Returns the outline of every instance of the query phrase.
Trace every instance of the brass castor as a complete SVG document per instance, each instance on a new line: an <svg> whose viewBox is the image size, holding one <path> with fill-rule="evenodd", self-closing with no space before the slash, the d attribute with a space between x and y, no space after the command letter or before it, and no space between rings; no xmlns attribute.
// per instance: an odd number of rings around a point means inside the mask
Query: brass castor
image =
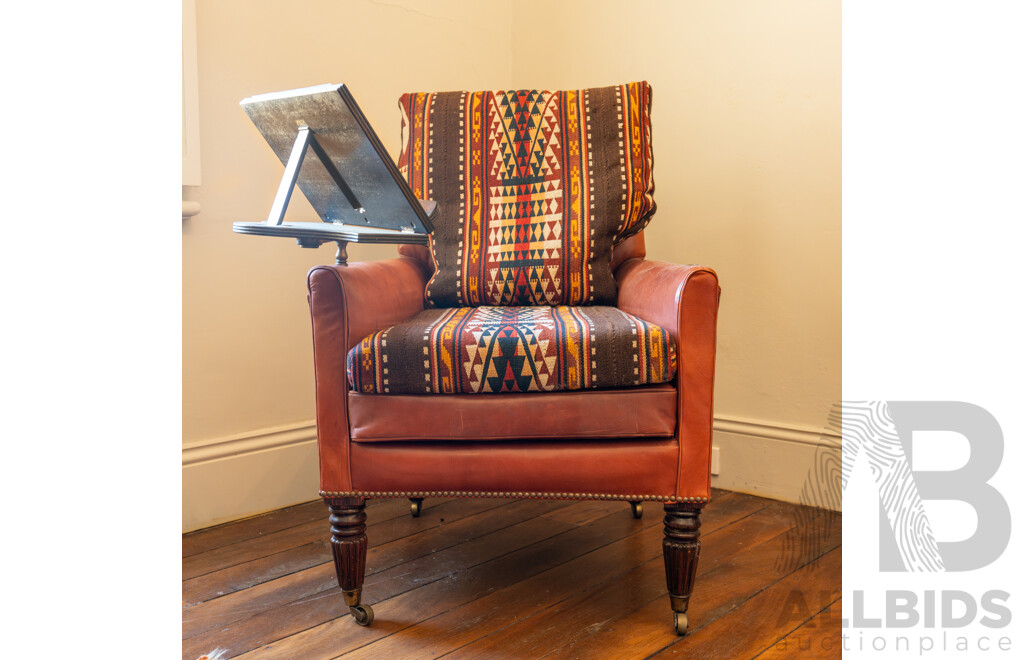
<svg viewBox="0 0 1024 660"><path fill-rule="evenodd" d="M363 604L361 604L350 607L350 612L358 625L365 627L370 625L374 619L374 612L371 606Z"/></svg>
<svg viewBox="0 0 1024 660"><path fill-rule="evenodd" d="M630 503L633 517L637 519L642 518L643 513L642 502L637 502L631 501Z"/></svg>
<svg viewBox="0 0 1024 660"><path fill-rule="evenodd" d="M674 612L674 618L675 628L678 635L683 636L687 634L688 630L688 614L685 612ZM372 618L372 610L371 612L371 620Z"/></svg>
<svg viewBox="0 0 1024 660"><path fill-rule="evenodd" d="M410 512L413 517L419 517L421 513L423 498L410 498Z"/></svg>

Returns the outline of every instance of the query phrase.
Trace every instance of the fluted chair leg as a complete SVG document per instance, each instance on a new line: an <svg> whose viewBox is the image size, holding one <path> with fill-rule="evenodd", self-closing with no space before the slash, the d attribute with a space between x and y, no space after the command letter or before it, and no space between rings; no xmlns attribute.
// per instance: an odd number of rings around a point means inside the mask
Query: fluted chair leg
<svg viewBox="0 0 1024 660"><path fill-rule="evenodd" d="M368 626L373 620L373 609L368 605L361 604L361 594L365 573L367 548L365 498L324 498L330 510L331 536L331 544L338 582L354 620L361 626Z"/></svg>
<svg viewBox="0 0 1024 660"><path fill-rule="evenodd" d="M688 617L687 610L695 579L701 544L699 539L700 517L701 505L693 504L667 503L665 509L663 550L666 569L667 586L674 615L676 632L680 635L685 635L688 630Z"/></svg>

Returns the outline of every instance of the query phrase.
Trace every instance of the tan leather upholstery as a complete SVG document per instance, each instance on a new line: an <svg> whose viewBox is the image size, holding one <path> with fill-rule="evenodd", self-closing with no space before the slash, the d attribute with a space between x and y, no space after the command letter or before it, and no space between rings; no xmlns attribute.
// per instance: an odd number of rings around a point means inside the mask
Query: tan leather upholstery
<svg viewBox="0 0 1024 660"><path fill-rule="evenodd" d="M636 258L643 259L646 255L646 251L643 230L625 239L613 248L611 260L611 268L614 273L625 260Z"/></svg>
<svg viewBox="0 0 1024 660"><path fill-rule="evenodd" d="M344 366L346 353L362 337L410 317L423 309L423 291L430 269L414 256L379 262L313 268L308 279L315 355L321 490L327 492L451 491L572 493L666 496L708 498L716 326L719 290L716 274L710 268L643 261L642 235L622 242L620 254L632 255L616 269L619 308L668 329L677 345L678 373L674 384L644 388L632 393L599 390L558 393L417 396L363 395L349 392ZM538 418L551 428L537 432Z"/></svg>
<svg viewBox="0 0 1024 660"><path fill-rule="evenodd" d="M676 341L678 358L677 384L679 396L679 416L678 435L681 448L677 495L707 497L710 491L710 456L713 415L713 397L717 315L720 292L715 271L701 266L687 266L631 259L623 264L616 273L619 286L619 308L666 327Z"/></svg>
<svg viewBox="0 0 1024 660"><path fill-rule="evenodd" d="M311 270L307 278L312 323L316 389L317 428L322 490L345 490L351 487L347 398L348 384L344 366L348 350L365 335L413 315L423 309L423 291L427 278L423 265L413 259L402 258L379 262L359 263L348 266L320 266ZM323 487L328 484L336 487L329 489Z"/></svg>
<svg viewBox="0 0 1024 660"><path fill-rule="evenodd" d="M523 439L622 438L674 437L677 420L677 393L674 386L666 384L622 389L541 393L523 393L472 395L459 394L438 396L362 394L349 391L348 402L352 441L357 442L476 440L517 441Z"/></svg>
<svg viewBox="0 0 1024 660"><path fill-rule="evenodd" d="M428 247L419 245L403 244L398 244L397 249L400 256L404 256L416 259L426 267L430 269L431 274L434 268L430 252Z"/></svg>
<svg viewBox="0 0 1024 660"><path fill-rule="evenodd" d="M673 439L664 440L532 442L456 443L353 443L351 448L355 491L457 491L462 492L487 491L638 495L671 495L675 485L679 446Z"/></svg>

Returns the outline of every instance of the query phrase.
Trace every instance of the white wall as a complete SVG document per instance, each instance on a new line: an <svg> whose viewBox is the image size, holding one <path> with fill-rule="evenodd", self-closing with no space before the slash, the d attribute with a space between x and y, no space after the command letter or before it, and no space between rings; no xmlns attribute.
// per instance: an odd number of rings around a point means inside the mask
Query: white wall
<svg viewBox="0 0 1024 660"><path fill-rule="evenodd" d="M651 84L657 214L645 233L649 258L710 265L718 272L723 290L719 321L719 347L716 380L716 442L721 448L721 472L714 485L796 500L820 445L837 446L838 433L825 430L831 406L841 399L841 3L836 0L565 0L516 0L515 44L537 43L544 47L516 47L512 74L515 86L553 88L596 86L646 78Z"/></svg>
<svg viewBox="0 0 1024 660"><path fill-rule="evenodd" d="M314 399L309 314L305 297L305 273L314 265L333 262L333 246L304 251L290 241L232 234L232 221L265 219L284 168L237 104L249 95L331 82L345 82L394 157L400 148L398 96L405 91L502 86L511 76L511 30L504 20L510 3L445 1L376 3L366 0L337 1L199 0L197 8L197 28L202 186L185 190L186 199L200 202L201 214L183 222L182 254L183 284L183 527L191 529L316 497ZM394 247L349 247L351 260L393 257ZM316 216L300 193L293 197L287 219L309 221ZM295 427L305 429L305 443L295 440Z"/></svg>

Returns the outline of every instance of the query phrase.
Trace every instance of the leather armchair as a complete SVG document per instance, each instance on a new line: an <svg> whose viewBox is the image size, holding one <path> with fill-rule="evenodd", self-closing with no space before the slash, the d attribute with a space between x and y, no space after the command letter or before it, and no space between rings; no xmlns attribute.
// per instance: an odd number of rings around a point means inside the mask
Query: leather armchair
<svg viewBox="0 0 1024 660"><path fill-rule="evenodd" d="M366 336L414 316L424 309L424 290L432 271L427 250L403 245L400 258L379 262L313 268L308 275L309 302L312 315L321 495L329 507L335 565L340 586L358 624L369 625L373 610L361 602L366 549L364 502L369 498L402 497L417 503L428 496L622 500L633 503L636 516L643 501L663 502L665 513L664 552L668 591L678 634L686 634L688 605L699 555L700 510L709 500L710 456L717 312L720 293L716 274L710 268L646 261L642 231L615 247L612 259L619 309L667 329L676 347L678 368L672 382L628 388L529 393L417 395L413 394L365 394L351 390L346 373L346 354ZM542 428L522 422L539 414L549 421Z"/></svg>

